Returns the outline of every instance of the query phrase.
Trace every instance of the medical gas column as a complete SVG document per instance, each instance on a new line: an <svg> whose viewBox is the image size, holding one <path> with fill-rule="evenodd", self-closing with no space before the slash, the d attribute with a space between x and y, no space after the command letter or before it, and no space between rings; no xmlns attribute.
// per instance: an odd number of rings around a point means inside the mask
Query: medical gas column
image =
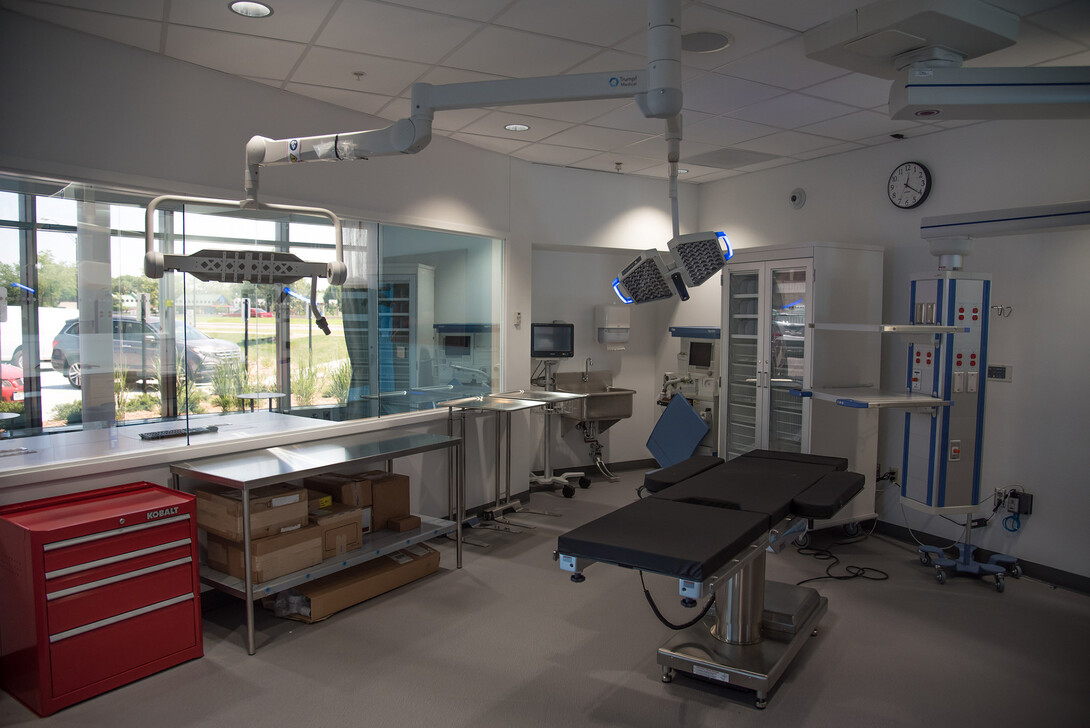
<svg viewBox="0 0 1090 728"><path fill-rule="evenodd" d="M988 276L955 270L940 270L928 277L920 277L911 282L911 318L913 324L924 326L954 326L954 332L916 338L908 347L908 390L914 394L929 394L950 404L946 406L909 410L905 416L903 467L901 472L903 504L915 509L933 513L970 513L981 500L981 453L986 375L990 281Z"/></svg>

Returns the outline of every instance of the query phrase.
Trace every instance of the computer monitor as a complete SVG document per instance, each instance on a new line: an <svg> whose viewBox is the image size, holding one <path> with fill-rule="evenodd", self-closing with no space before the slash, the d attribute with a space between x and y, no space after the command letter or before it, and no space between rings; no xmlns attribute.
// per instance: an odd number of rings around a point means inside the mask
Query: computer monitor
<svg viewBox="0 0 1090 728"><path fill-rule="evenodd" d="M531 357L544 359L569 358L574 357L574 325L570 323L531 323Z"/></svg>
<svg viewBox="0 0 1090 728"><path fill-rule="evenodd" d="M445 356L449 358L470 356L470 338L469 334L453 335L448 334L443 337L444 352Z"/></svg>
<svg viewBox="0 0 1090 728"><path fill-rule="evenodd" d="M690 368L709 369L712 365L714 342L706 341L692 341L689 346L688 363Z"/></svg>

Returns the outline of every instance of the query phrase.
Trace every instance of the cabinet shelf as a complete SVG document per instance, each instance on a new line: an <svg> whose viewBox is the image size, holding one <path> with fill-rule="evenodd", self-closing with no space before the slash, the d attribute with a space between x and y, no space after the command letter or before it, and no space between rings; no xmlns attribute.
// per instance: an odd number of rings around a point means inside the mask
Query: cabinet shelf
<svg viewBox="0 0 1090 728"><path fill-rule="evenodd" d="M953 326L910 324L849 324L827 323L811 323L807 325L814 330L871 333L920 334L924 335L968 332L969 328L962 326Z"/></svg>
<svg viewBox="0 0 1090 728"><path fill-rule="evenodd" d="M862 409L876 409L889 408L896 409L927 408L949 406L950 401L924 394L908 392L886 392L869 388L840 388L827 390L813 389L812 398L835 403L840 406Z"/></svg>

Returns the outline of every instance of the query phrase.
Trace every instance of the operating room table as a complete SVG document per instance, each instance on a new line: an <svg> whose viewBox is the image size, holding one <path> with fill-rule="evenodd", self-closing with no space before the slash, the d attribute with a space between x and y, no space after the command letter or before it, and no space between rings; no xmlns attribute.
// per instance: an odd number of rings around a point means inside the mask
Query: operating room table
<svg viewBox="0 0 1090 728"><path fill-rule="evenodd" d="M708 456L695 457L647 475L643 487L650 495L560 536L556 555L561 568L572 573L572 582L584 582L583 570L592 563L600 562L677 578L683 606L696 607L705 596L703 616L685 625L657 651L663 682L671 682L676 671L756 691L756 706L766 707L769 694L826 611L827 599L811 588L765 581L765 553L780 551L793 536L804 531L809 518L829 518L863 489L865 476L847 471L847 459L812 455L755 451L727 462Z"/></svg>

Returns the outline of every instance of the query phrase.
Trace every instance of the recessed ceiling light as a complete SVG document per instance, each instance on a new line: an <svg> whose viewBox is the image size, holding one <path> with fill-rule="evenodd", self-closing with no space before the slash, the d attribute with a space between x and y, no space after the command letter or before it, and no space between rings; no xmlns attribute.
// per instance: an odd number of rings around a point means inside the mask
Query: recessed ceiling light
<svg viewBox="0 0 1090 728"><path fill-rule="evenodd" d="M531 128L528 125L520 123L513 123L507 124L504 128L509 131L516 132L522 132L527 131Z"/></svg>
<svg viewBox="0 0 1090 728"><path fill-rule="evenodd" d="M687 33L682 36L682 48L684 51L697 53L710 53L720 51L728 47L730 43L729 37L725 34L717 32L702 31L698 32Z"/></svg>
<svg viewBox="0 0 1090 728"><path fill-rule="evenodd" d="M262 18L270 16L273 12L271 7L260 2L244 1L229 2L229 9L236 14L249 18Z"/></svg>

